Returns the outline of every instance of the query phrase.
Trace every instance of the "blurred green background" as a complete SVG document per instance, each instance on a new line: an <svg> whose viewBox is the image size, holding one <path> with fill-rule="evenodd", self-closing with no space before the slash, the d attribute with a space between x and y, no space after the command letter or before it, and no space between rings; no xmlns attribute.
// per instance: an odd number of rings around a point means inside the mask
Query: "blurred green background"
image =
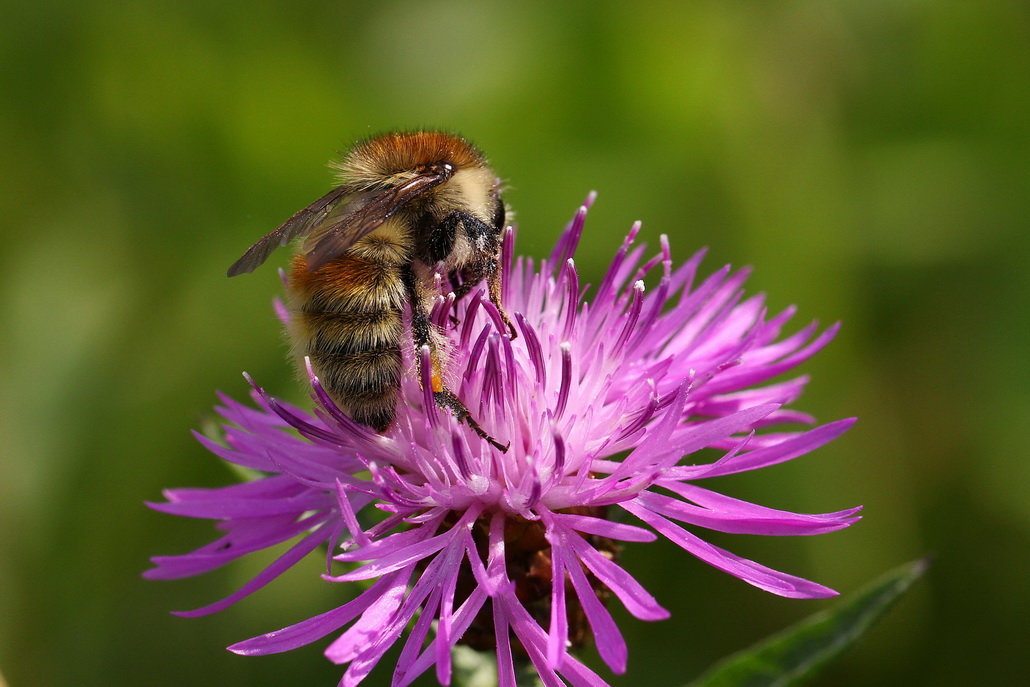
<svg viewBox="0 0 1030 687"><path fill-rule="evenodd" d="M269 301L280 289L274 268L229 282L223 271L251 242L330 187L325 161L358 137L395 128L437 125L477 140L511 185L507 198L519 215L521 253L542 256L588 190L600 191L579 261L584 278L595 282L630 222L642 218L646 241L668 232L680 258L707 244L709 271L726 262L757 267L749 287L769 293L772 307L798 304L801 318L846 323L837 341L804 368L814 380L800 406L826 421L857 414L862 422L844 438L801 461L718 484L729 493L781 508L822 512L864 503L867 519L849 531L808 539L711 537L733 551L849 591L900 562L935 552L933 571L887 620L820 680L820 685L1007 684L1030 673L1025 628L1030 608L1030 458L1026 455L1030 188L1030 9L1022 2L906 0L646 3L574 2L211 3L8 0L0 12L0 349L0 669L12 687L27 685L332 685L341 673L313 647L269 658L238 658L221 647L327 609L345 594L341 586L315 583L316 560L217 617L185 621L166 613L220 599L263 562L248 561L199 579L167 583L141 580L149 555L184 552L210 539L209 524L158 515L141 506L167 486L224 485L233 477L187 435L209 419L215 388L243 397L245 369L278 395L301 399ZM680 685L718 658L830 603L781 600L714 571L668 544L628 546L625 563L673 613L669 622L645 623L617 614L630 642L630 670L614 685Z"/></svg>

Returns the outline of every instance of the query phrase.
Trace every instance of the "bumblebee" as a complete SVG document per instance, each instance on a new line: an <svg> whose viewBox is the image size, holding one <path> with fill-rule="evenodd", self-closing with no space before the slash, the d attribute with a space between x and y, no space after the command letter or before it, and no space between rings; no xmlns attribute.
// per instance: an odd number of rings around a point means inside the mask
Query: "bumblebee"
<svg viewBox="0 0 1030 687"><path fill-rule="evenodd" d="M350 417L380 433L392 426L403 372L402 349L405 310L410 308L410 331L415 352L429 346L434 400L498 449L508 449L482 429L460 399L445 385L444 334L430 322L429 311L439 291L437 275L449 276L458 299L486 280L488 294L514 339L516 334L501 302L502 269L499 254L506 213L497 178L480 151L465 139L439 131L385 134L357 143L333 167L339 184L251 246L228 270L229 277L253 271L277 248L297 238L304 238L288 272L289 333L297 359L307 358L327 393Z"/></svg>

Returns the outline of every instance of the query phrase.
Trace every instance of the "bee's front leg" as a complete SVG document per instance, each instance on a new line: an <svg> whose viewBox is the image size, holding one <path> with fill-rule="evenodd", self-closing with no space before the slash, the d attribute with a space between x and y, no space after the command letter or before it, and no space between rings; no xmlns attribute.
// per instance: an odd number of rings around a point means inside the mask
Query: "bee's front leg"
<svg viewBox="0 0 1030 687"><path fill-rule="evenodd" d="M455 297L455 302L459 300L470 292L492 273L490 272L496 271L496 262L491 263L491 259L482 259L467 264L463 266L455 272L455 276L460 279L460 283L456 284L453 290Z"/></svg>
<svg viewBox="0 0 1030 687"><path fill-rule="evenodd" d="M474 215L458 210L451 212L424 233L419 254L426 264L435 264L446 260L454 249L460 226L472 250L464 258L464 263L451 275L452 279L460 278L460 284L456 284L453 289L455 303L486 279L490 301L497 309L508 330L510 339L517 339L517 331L510 320L501 300L502 286L502 271L499 259L501 245L498 236L499 229L491 226ZM503 211L499 221L503 224ZM452 316L452 322L457 323L457 319Z"/></svg>
<svg viewBox="0 0 1030 687"><path fill-rule="evenodd" d="M501 443L486 432L473 417L471 413L461 400L446 386L443 377L443 371L438 350L432 335L432 326L428 312L418 291L417 278L409 266L403 273L403 279L411 309L411 323L414 348L416 352L428 345L430 353L431 375L431 382L434 399L438 405L448 410L461 422L465 423L479 436L502 452L506 452L510 445ZM421 386L422 381L420 376L419 381Z"/></svg>
<svg viewBox="0 0 1030 687"><path fill-rule="evenodd" d="M491 302L497 309L503 322L509 330L509 337L512 341L517 338L517 331L510 320L501 300L502 288L502 277L500 265L495 256L479 259L463 267L458 273L462 281L454 290L455 302L461 298L486 279L488 287L488 294Z"/></svg>
<svg viewBox="0 0 1030 687"><path fill-rule="evenodd" d="M506 444L501 443L490 435L478 424L462 401L452 392L444 386L441 391L434 391L434 398L438 405L451 411L460 422L464 422L479 436L504 454L510 449L510 442Z"/></svg>

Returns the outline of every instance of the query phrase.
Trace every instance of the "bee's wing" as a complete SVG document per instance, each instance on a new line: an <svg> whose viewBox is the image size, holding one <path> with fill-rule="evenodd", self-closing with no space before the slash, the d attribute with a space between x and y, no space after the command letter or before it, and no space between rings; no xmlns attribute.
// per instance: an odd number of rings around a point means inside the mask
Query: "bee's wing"
<svg viewBox="0 0 1030 687"><path fill-rule="evenodd" d="M449 179L453 173L450 168L438 168L420 174L405 182L355 201L355 209L336 220L316 239L307 254L307 266L309 270L315 270L345 251L357 241L381 225L402 207Z"/></svg>
<svg viewBox="0 0 1030 687"><path fill-rule="evenodd" d="M293 215L281 225L254 244L228 269L227 276L232 277L237 275L251 272L263 263L276 248L284 246L293 239L308 233L328 216L334 208L352 189L347 186L339 186Z"/></svg>

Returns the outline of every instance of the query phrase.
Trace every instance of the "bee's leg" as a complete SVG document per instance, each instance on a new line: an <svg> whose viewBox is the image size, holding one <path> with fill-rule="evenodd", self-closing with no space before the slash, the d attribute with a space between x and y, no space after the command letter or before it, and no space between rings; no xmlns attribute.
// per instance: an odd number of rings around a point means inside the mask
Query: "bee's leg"
<svg viewBox="0 0 1030 687"><path fill-rule="evenodd" d="M511 444L502 444L487 433L472 416L470 412L461 400L447 388L444 382L442 366L438 352L432 336L432 325L427 311L418 292L416 277L410 267L403 271L403 279L411 309L411 323L414 347L417 352L424 346L428 346L430 351L431 382L434 399L438 405L450 411L461 422L465 423L479 436L501 451L506 452Z"/></svg>
<svg viewBox="0 0 1030 687"><path fill-rule="evenodd" d="M478 263L471 265L466 265L453 272L450 276L450 280L455 304L466 295L484 279L485 273L477 269ZM456 316L452 314L449 319L453 325L459 324L460 320Z"/></svg>
<svg viewBox="0 0 1030 687"><path fill-rule="evenodd" d="M487 277L489 268L487 261L477 261L462 267L454 274L461 279L461 283L455 285L453 292L455 296L455 301L459 300L470 292Z"/></svg>
<svg viewBox="0 0 1030 687"><path fill-rule="evenodd" d="M424 225L419 244L416 250L418 256L427 265L437 264L445 260L452 252L456 238L458 226L468 214L458 211L452 211L442 221L435 223L427 216L423 220L428 226ZM456 300L467 293L478 280L464 288L458 280L468 281L468 277L460 269L451 272L448 276L452 290L456 295ZM450 319L453 324L457 324L458 320L451 314Z"/></svg>
<svg viewBox="0 0 1030 687"><path fill-rule="evenodd" d="M495 306L509 331L509 339L513 340L517 338L518 334L516 329L507 314L502 302L502 270L500 264L496 258L490 258L490 270L487 275L488 287L488 291L491 303Z"/></svg>
<svg viewBox="0 0 1030 687"><path fill-rule="evenodd" d="M453 211L436 224L426 228L418 250L419 257L428 265L436 264L446 259L454 249L459 225L462 227L472 250L472 258L451 275L452 280L459 276L462 282L454 287L455 301L459 300L484 280L488 281L489 297L508 329L510 338L516 339L517 331L511 322L501 301L501 269L498 259L500 248L498 236L504 218L503 205L499 204L498 227L493 227L472 214L461 211Z"/></svg>
<svg viewBox="0 0 1030 687"><path fill-rule="evenodd" d="M513 340L517 337L517 331L508 316L501 300L502 275L498 261L495 257L491 256L474 261L462 268L459 272L462 282L454 291L456 301L469 292L485 279L487 279L489 297L491 302L497 309L504 323L509 331L509 338Z"/></svg>
<svg viewBox="0 0 1030 687"><path fill-rule="evenodd" d="M510 443L502 444L490 435L478 424L462 401L450 390L445 387L440 391L434 391L434 398L438 405L451 411L459 421L469 426L476 434L502 452L507 452L510 447Z"/></svg>

